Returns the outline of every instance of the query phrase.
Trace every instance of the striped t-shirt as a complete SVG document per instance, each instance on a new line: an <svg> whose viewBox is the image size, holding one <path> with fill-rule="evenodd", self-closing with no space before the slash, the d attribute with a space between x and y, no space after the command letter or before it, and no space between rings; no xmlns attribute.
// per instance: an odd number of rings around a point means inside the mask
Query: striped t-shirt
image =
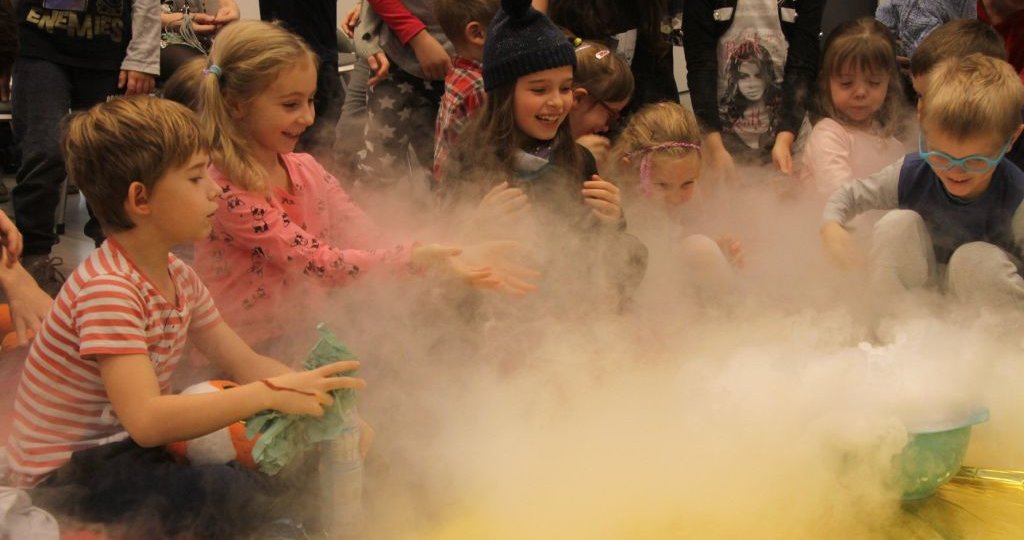
<svg viewBox="0 0 1024 540"><path fill-rule="evenodd" d="M108 240L78 267L63 286L30 349L16 394L12 430L6 449L11 483L24 486L34 484L69 460L72 452L124 439L128 436L114 413L101 377L97 356L139 354L148 356L158 379L161 393L169 393L171 376L185 346L188 331L210 327L221 319L207 289L189 266L170 254L168 268L176 293L176 305L164 297L127 257L114 240Z"/></svg>

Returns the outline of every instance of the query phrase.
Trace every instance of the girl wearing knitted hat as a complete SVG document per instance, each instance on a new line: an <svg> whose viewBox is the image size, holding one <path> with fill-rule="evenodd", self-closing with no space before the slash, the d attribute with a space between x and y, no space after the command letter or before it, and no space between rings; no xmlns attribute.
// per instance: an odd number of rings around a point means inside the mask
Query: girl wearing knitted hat
<svg viewBox="0 0 1024 540"><path fill-rule="evenodd" d="M657 266L672 273L670 280L678 282L679 267L685 268L686 285L694 286L701 295L720 293L733 288L735 283L734 269L743 266L742 244L729 236L715 240L702 234L694 234L695 209L702 163L701 131L693 113L678 103L663 102L645 106L635 113L617 139L609 160L615 168L616 177L623 180L626 205L638 209L634 224L639 226L638 234L648 242L652 252L652 273ZM672 258L672 263L654 264L665 258ZM652 276L655 283L664 281Z"/></svg>
<svg viewBox="0 0 1024 540"><path fill-rule="evenodd" d="M444 170L447 199L473 202L490 201L499 193L521 201L520 209L529 201L558 206L565 211L564 203L577 202L599 223L615 228L623 222L618 187L596 175L593 155L574 143L568 117L573 105L573 74L577 63L574 47L561 31L543 14L532 8L529 0L503 0L501 8L490 26L484 48L483 76L488 98L485 106L468 126L453 152L451 163Z"/></svg>
<svg viewBox="0 0 1024 540"><path fill-rule="evenodd" d="M647 250L633 237L626 234L618 187L598 175L593 154L574 142L568 119L574 102L573 77L577 59L572 42L543 14L531 7L529 0L502 0L502 6L489 26L483 54L483 76L487 102L467 126L444 166L441 198L448 204L465 203L477 206L475 225L491 226L497 234L521 234L533 225L538 241L549 248L548 272L559 266L575 275L600 273L628 296L629 289L643 277ZM529 208L531 221L519 222ZM479 235L485 227L473 227L472 232Z"/></svg>

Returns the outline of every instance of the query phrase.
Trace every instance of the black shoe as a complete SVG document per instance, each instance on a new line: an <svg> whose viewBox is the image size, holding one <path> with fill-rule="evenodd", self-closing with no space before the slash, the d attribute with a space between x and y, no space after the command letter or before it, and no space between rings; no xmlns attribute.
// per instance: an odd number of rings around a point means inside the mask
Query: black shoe
<svg viewBox="0 0 1024 540"><path fill-rule="evenodd" d="M23 261L26 271L31 275L38 285L43 290L52 297L56 297L67 278L60 267L63 265L63 261L60 257L40 256L27 256Z"/></svg>

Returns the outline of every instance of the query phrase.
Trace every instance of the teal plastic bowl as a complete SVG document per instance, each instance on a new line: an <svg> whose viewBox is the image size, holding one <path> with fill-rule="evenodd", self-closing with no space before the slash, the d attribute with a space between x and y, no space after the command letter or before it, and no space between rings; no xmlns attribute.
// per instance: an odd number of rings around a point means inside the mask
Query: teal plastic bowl
<svg viewBox="0 0 1024 540"><path fill-rule="evenodd" d="M987 409L981 409L964 420L943 425L922 429L908 429L909 441L901 453L893 458L895 481L902 491L902 500L907 501L923 499L931 496L959 471L968 447L972 426L988 420L989 416Z"/></svg>

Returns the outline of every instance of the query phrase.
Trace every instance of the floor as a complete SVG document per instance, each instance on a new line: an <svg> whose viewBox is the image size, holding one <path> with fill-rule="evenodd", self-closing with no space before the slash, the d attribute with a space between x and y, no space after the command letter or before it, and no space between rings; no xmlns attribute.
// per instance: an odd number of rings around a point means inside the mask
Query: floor
<svg viewBox="0 0 1024 540"><path fill-rule="evenodd" d="M53 250L52 255L60 258L64 261L60 268L67 273L73 270L94 248L93 243L83 232L87 217L84 199L80 194L68 195L66 217L65 234L60 236L60 240ZM1 178L9 190L13 190L15 182L14 176L10 174L3 174ZM0 203L0 207L8 216L13 218L13 211L12 202Z"/></svg>

